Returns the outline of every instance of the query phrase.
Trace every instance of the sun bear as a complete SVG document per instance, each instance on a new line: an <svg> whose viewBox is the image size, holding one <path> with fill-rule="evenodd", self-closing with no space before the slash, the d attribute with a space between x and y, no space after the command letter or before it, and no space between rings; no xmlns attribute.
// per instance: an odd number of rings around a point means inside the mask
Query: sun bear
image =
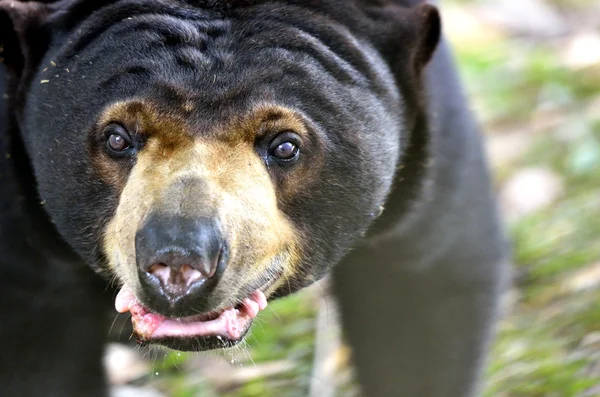
<svg viewBox="0 0 600 397"><path fill-rule="evenodd" d="M0 365L0 396L107 396L101 360L111 309L131 315L133 332L140 343L197 351L233 346L242 340L257 315L272 301L308 286L332 270L344 328L365 396L462 397L474 395L491 334L503 281L506 250L477 126L467 106L446 45L440 44L441 24L436 7L415 1L361 0L230 0L90 0L26 1L0 0L0 92L0 302L3 355Z"/></svg>

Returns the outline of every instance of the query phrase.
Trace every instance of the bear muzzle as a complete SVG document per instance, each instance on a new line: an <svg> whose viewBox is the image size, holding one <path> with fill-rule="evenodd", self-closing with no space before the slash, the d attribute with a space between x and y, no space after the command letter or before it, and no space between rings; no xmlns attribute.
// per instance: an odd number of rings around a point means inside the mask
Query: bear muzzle
<svg viewBox="0 0 600 397"><path fill-rule="evenodd" d="M151 214L136 233L135 240L136 261L139 280L152 307L166 315L192 315L190 305L183 305L184 301L202 302L207 301L210 294L218 283L228 263L228 249L217 220L209 217L190 218L179 215L160 214ZM197 303L193 306L198 309Z"/></svg>

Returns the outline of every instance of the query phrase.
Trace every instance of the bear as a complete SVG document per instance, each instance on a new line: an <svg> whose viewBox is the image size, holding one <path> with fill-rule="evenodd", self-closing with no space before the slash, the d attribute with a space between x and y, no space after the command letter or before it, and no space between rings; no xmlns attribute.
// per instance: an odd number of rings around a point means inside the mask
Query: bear
<svg viewBox="0 0 600 397"><path fill-rule="evenodd" d="M294 293L331 273L343 327L364 396L465 397L476 395L506 278L508 246L498 214L478 126L462 90L436 7L414 0L87 0L35 1L0 0L1 98L0 113L0 337L4 344L0 370L0 396L108 396L101 360L112 311L130 315L132 331L138 342L191 352L230 347L242 341L254 319L271 301Z"/></svg>

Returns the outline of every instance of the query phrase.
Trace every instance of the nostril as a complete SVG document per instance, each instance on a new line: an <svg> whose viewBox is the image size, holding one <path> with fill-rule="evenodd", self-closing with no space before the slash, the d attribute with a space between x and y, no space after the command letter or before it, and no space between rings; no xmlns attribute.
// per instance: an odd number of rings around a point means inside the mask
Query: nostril
<svg viewBox="0 0 600 397"><path fill-rule="evenodd" d="M206 278L201 272L186 264L180 266L172 267L162 263L151 265L147 273L153 276L159 280L163 286L163 287L188 288L193 284L201 280L205 280Z"/></svg>
<svg viewBox="0 0 600 397"><path fill-rule="evenodd" d="M201 280L206 278L201 272L195 269L188 265L184 265L180 268L179 273L181 274L182 280L188 287L197 281Z"/></svg>
<svg viewBox="0 0 600 397"><path fill-rule="evenodd" d="M161 263L157 264L154 264L149 268L148 273L153 274L158 276L159 275L163 273L168 273L170 272L170 268L165 264Z"/></svg>
<svg viewBox="0 0 600 397"><path fill-rule="evenodd" d="M155 264L150 267L147 272L150 276L151 275L160 281L163 286L167 284L171 278L171 268L165 264L159 263L160 264Z"/></svg>

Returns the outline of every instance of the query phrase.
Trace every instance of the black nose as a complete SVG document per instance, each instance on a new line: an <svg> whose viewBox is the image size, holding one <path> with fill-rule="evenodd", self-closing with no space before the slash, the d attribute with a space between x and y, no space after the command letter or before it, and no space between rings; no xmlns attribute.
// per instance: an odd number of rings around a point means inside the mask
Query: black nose
<svg viewBox="0 0 600 397"><path fill-rule="evenodd" d="M175 216L157 215L151 215L136 234L136 259L141 283L151 300L168 300L171 307L180 300L185 297L193 295L194 300L208 296L217 283L226 265L226 248L217 222L211 218L199 218L193 219Z"/></svg>

